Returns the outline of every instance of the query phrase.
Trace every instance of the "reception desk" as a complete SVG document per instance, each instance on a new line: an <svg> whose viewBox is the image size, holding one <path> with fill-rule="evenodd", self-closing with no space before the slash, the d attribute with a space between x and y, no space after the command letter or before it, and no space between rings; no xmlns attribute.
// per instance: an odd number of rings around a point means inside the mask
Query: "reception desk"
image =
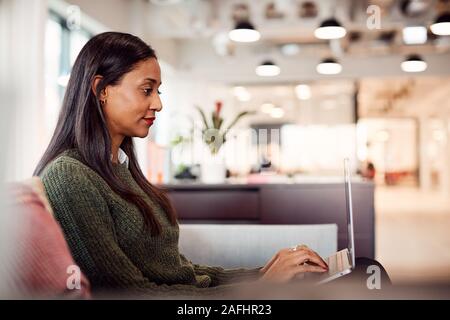
<svg viewBox="0 0 450 320"><path fill-rule="evenodd" d="M344 184L340 182L308 182L306 183L284 184L223 184L215 185L193 184L171 184L161 186L166 189L177 211L180 223L242 223L265 224L323 224L336 223L338 227L338 245L339 249L347 247L347 222ZM374 258L375 251L374 230L374 186L372 182L356 181L352 183L356 255Z"/></svg>

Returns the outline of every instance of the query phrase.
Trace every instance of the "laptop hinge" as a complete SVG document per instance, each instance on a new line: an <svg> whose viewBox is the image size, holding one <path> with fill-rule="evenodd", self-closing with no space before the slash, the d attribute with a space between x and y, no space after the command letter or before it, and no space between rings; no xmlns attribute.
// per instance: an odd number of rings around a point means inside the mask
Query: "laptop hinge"
<svg viewBox="0 0 450 320"><path fill-rule="evenodd" d="M350 250L347 249L347 257L349 264L352 270L353 269L354 269L355 266L353 266L352 259L351 255Z"/></svg>

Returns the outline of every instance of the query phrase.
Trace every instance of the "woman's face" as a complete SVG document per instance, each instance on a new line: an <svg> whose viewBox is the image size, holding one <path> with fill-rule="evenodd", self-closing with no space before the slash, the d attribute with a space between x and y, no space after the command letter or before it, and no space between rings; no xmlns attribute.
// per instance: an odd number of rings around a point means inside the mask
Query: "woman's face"
<svg viewBox="0 0 450 320"><path fill-rule="evenodd" d="M112 136L145 137L148 135L149 129L156 117L156 112L160 111L162 107L158 89L161 84L161 73L158 61L154 58L150 58L137 64L133 70L123 76L122 80L116 85L106 87L103 108L109 131Z"/></svg>

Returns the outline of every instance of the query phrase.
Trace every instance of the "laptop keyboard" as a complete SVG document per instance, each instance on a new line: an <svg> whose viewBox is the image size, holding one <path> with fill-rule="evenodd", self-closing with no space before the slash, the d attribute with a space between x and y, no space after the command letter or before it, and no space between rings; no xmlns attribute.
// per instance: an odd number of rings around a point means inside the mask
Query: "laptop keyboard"
<svg viewBox="0 0 450 320"><path fill-rule="evenodd" d="M344 269L348 268L349 264L348 262L348 258L346 250L342 250L331 256L324 260L328 264L329 270L329 274L334 274L343 270Z"/></svg>
<svg viewBox="0 0 450 320"><path fill-rule="evenodd" d="M350 268L351 268L351 264L349 259L348 250L344 249L336 253L329 257L324 259L327 264L329 268L328 273L310 273L302 274L302 278L308 278L317 280L318 279L322 279L322 281L332 276ZM317 282L320 283L322 282Z"/></svg>

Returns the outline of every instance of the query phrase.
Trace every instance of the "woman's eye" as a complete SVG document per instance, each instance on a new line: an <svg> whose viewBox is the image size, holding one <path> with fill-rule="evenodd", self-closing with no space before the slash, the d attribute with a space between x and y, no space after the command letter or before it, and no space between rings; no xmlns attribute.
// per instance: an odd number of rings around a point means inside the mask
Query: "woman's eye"
<svg viewBox="0 0 450 320"><path fill-rule="evenodd" d="M146 96L150 96L152 94L153 90L152 88L145 88L147 89L143 89L144 93ZM159 95L162 93L158 90L157 93Z"/></svg>

